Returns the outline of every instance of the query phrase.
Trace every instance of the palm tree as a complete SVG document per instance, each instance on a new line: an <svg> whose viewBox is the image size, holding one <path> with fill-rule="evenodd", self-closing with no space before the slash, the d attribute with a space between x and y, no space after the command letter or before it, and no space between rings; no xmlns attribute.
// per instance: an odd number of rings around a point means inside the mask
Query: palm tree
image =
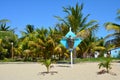
<svg viewBox="0 0 120 80"><path fill-rule="evenodd" d="M107 38L112 37L116 38L113 40L116 40L117 44L115 44L117 48L118 47L120 46L119 44L120 42L120 25L115 23L110 22L106 22L108 23L105 23L105 27L108 31L113 30L114 30L114 33L107 35L106 39ZM117 18L118 19L120 20L120 10L118 10L117 15L118 15Z"/></svg>
<svg viewBox="0 0 120 80"><path fill-rule="evenodd" d="M25 29L26 30L21 32L23 37L21 38L23 38L29 35L30 34L32 34L35 30L34 26L29 24L27 24Z"/></svg>
<svg viewBox="0 0 120 80"><path fill-rule="evenodd" d="M33 25L28 24L27 26L26 24L26 33L30 33L34 32L35 29Z"/></svg>
<svg viewBox="0 0 120 80"><path fill-rule="evenodd" d="M35 33L36 32L32 33L29 33L28 35L21 39L21 44L17 47L21 49L22 49L24 57L25 57L25 61L26 60L32 59L31 60L35 59L36 55L37 46L36 41L37 37L36 39Z"/></svg>
<svg viewBox="0 0 120 80"><path fill-rule="evenodd" d="M15 45L16 47L16 42L18 41L18 37L17 36L14 32L14 29L10 29L10 26L7 26L6 23L11 21L7 20L9 19L4 19L0 20L0 37L2 40L2 47L6 50L7 50L8 55L7 53L6 56L7 58L12 57L12 54L14 50ZM14 43L14 45L13 45L10 43Z"/></svg>
<svg viewBox="0 0 120 80"><path fill-rule="evenodd" d="M116 32L114 34L110 35L107 36L109 37L110 36L114 36L119 37L120 33L120 25L115 23L113 23L109 22L105 24L105 28L108 30L114 30Z"/></svg>
<svg viewBox="0 0 120 80"><path fill-rule="evenodd" d="M105 48L103 44L103 42L104 44L103 39L98 39L98 38L93 36L91 32L91 36L90 34L86 39L83 40L79 46L80 50L79 48L79 55L78 53L79 57L81 57L86 58L87 56L92 57L94 56L95 51L99 51L100 52L105 50Z"/></svg>
<svg viewBox="0 0 120 80"><path fill-rule="evenodd" d="M62 38L66 33L67 35L68 30L69 32L69 27L63 23L59 24L57 24L56 27L56 29L59 35L59 38Z"/></svg>
<svg viewBox="0 0 120 80"><path fill-rule="evenodd" d="M36 29L36 36L37 40L36 38L36 43L39 47L40 53L43 58L46 59L50 58L50 57L49 54L50 56L49 52L46 51L48 51L47 48L48 48L47 45L47 40L48 42L47 38L48 34L48 30L44 28L40 28L42 29Z"/></svg>
<svg viewBox="0 0 120 80"><path fill-rule="evenodd" d="M3 42L1 38L0 41L0 60L3 60L6 56L6 52L7 54L8 49L5 49L3 46Z"/></svg>
<svg viewBox="0 0 120 80"><path fill-rule="evenodd" d="M83 8L84 5L82 4L79 6L78 2L75 7L68 6L70 7L67 8L63 7L63 11L67 13L67 17L66 15L65 19L60 18L62 17L56 16L55 16L58 20L62 21L68 28L69 31L69 27L71 27L73 32L77 33L76 34L82 30L84 30L89 27L97 25L95 26L97 26L99 25L95 23L98 21L94 20L91 20L91 21L87 23L87 20L89 16L89 13L88 15L84 17L82 12Z"/></svg>
<svg viewBox="0 0 120 80"><path fill-rule="evenodd" d="M69 58L69 51L65 49L65 47L61 44L57 45L54 49L54 53L56 53L56 55L55 55L58 59L59 60L65 59Z"/></svg>
<svg viewBox="0 0 120 80"><path fill-rule="evenodd" d="M89 13L88 15L84 17L82 12L83 8L84 5L82 3L79 7L78 2L75 7L70 7L72 6L66 7L68 8L63 7L63 11L68 14L67 15L65 18L58 17L60 16L55 16L57 19L63 22L62 24L57 26L59 31L61 32L62 36L65 35L64 32L61 31L69 32L68 31L71 26L73 33L74 31L77 35L77 37L81 37L83 40L84 42L84 39L88 37L89 35L90 37L92 32L92 36L94 32L98 29L98 25L96 20L92 20L88 22L87 20L89 16Z"/></svg>
<svg viewBox="0 0 120 80"><path fill-rule="evenodd" d="M29 60L30 57L32 61L33 59L36 55L36 48L35 43L36 39L35 32L36 34L34 26L29 24L27 24L25 29L26 30L21 32L22 34L22 36L19 40L18 50L17 48L16 52L20 54L20 53L24 53L20 55L24 56L25 60Z"/></svg>
<svg viewBox="0 0 120 80"><path fill-rule="evenodd" d="M1 20L0 21L0 31L10 31L9 27L10 29L10 26L6 26L6 23L11 21L7 20L9 19L3 19Z"/></svg>
<svg viewBox="0 0 120 80"><path fill-rule="evenodd" d="M36 38L37 38L35 42L37 45L38 46L39 46L40 53L44 59L50 59L48 58L52 59L56 58L54 56L57 54L54 50L58 44L59 40L60 40L58 31L56 30L58 29L53 28L55 29L49 28L49 30L44 28L40 28L42 29L36 29Z"/></svg>
<svg viewBox="0 0 120 80"><path fill-rule="evenodd" d="M47 70L47 73L49 73L51 63L51 59L45 59L43 63L43 66L44 64Z"/></svg>
<svg viewBox="0 0 120 80"><path fill-rule="evenodd" d="M6 28L6 22L5 24L1 24L0 27L0 31L8 31L10 27L11 26L7 26Z"/></svg>
<svg viewBox="0 0 120 80"><path fill-rule="evenodd" d="M2 46L4 49L8 49L7 50L8 55L7 53L6 56L7 58L11 57L12 53L13 50L11 42L12 43L14 43L13 47L14 46L15 46L18 39L17 35L12 32L14 31L0 31L0 37L2 40Z"/></svg>
<svg viewBox="0 0 120 80"><path fill-rule="evenodd" d="M112 69L111 64L112 59L110 58L106 58L106 60L105 61L98 64L99 66L99 70L101 67L106 68L106 72L109 73L109 70Z"/></svg>

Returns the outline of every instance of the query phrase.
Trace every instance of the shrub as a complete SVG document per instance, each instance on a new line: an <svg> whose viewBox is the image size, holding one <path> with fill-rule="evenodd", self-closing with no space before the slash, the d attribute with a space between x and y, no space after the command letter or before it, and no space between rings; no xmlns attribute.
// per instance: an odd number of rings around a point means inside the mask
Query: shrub
<svg viewBox="0 0 120 80"><path fill-rule="evenodd" d="M49 71L51 63L51 59L45 59L43 63L43 66L44 64L47 70L47 73L49 73Z"/></svg>
<svg viewBox="0 0 120 80"><path fill-rule="evenodd" d="M106 58L105 61L98 64L99 66L99 70L101 67L105 68L107 73L109 73L109 70L112 69L111 64L112 59L110 58Z"/></svg>

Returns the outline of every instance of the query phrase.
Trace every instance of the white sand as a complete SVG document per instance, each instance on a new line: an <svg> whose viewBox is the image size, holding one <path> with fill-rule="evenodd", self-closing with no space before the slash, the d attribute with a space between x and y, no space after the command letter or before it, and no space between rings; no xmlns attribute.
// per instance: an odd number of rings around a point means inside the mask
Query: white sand
<svg viewBox="0 0 120 80"><path fill-rule="evenodd" d="M111 72L117 74L116 76L111 74L107 74L107 73L100 75L97 74L98 71L100 71L100 69L98 69L98 63L84 63L74 64L73 67L70 67L70 64L54 64L53 63L54 67L52 67L50 71L52 72L48 74L42 73L46 71L46 68L42 65L38 63L28 63L26 64L0 64L0 80L120 80L120 63L112 63L112 68ZM56 72L58 73L53 73Z"/></svg>

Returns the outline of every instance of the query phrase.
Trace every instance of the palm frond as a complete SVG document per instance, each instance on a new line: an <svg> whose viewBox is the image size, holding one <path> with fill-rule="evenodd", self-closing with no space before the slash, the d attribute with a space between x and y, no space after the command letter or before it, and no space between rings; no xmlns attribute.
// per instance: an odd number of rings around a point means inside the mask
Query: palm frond
<svg viewBox="0 0 120 80"><path fill-rule="evenodd" d="M51 63L51 59L46 59L45 61L44 59L43 66L44 64L47 69L48 74L49 72L49 71Z"/></svg>
<svg viewBox="0 0 120 80"><path fill-rule="evenodd" d="M69 16L70 12L68 10L68 8L63 7L63 11L67 13L68 13Z"/></svg>
<svg viewBox="0 0 120 80"><path fill-rule="evenodd" d="M108 30L113 30L117 32L120 32L120 25L115 23L107 22L109 23L105 23L105 28Z"/></svg>
<svg viewBox="0 0 120 80"><path fill-rule="evenodd" d="M120 20L120 8L117 12L117 19Z"/></svg>
<svg viewBox="0 0 120 80"><path fill-rule="evenodd" d="M120 33L114 33L112 34L108 34L105 38L104 36L104 40L105 40L111 37L120 36Z"/></svg>
<svg viewBox="0 0 120 80"><path fill-rule="evenodd" d="M28 45L29 47L34 46L36 47L38 45L33 41L28 41Z"/></svg>
<svg viewBox="0 0 120 80"><path fill-rule="evenodd" d="M84 39L88 37L90 33L91 32L87 29L85 29L77 33L78 38L79 37L82 37Z"/></svg>
<svg viewBox="0 0 120 80"><path fill-rule="evenodd" d="M40 39L39 38L37 42L42 45L44 45L44 42Z"/></svg>
<svg viewBox="0 0 120 80"><path fill-rule="evenodd" d="M101 46L97 46L92 49L97 50L101 50L101 51L106 49L106 48Z"/></svg>
<svg viewBox="0 0 120 80"><path fill-rule="evenodd" d="M61 53L62 51L61 47L58 46L54 48L54 52L58 52Z"/></svg>
<svg viewBox="0 0 120 80"><path fill-rule="evenodd" d="M2 19L1 18L0 23L6 23L11 21L7 19L6 19Z"/></svg>
<svg viewBox="0 0 120 80"><path fill-rule="evenodd" d="M88 29L92 32L97 31L99 26L97 25L99 24L96 24L94 25L89 28Z"/></svg>
<svg viewBox="0 0 120 80"><path fill-rule="evenodd" d="M105 66L103 62L102 62L98 64L99 68L100 70L100 68Z"/></svg>
<svg viewBox="0 0 120 80"><path fill-rule="evenodd" d="M2 39L0 39L0 46L2 42Z"/></svg>
<svg viewBox="0 0 120 80"><path fill-rule="evenodd" d="M58 16L53 16L56 18L60 21L61 21L67 25L69 28L70 26L69 25L65 20Z"/></svg>
<svg viewBox="0 0 120 80"><path fill-rule="evenodd" d="M79 27L83 26L84 26L84 25L87 21L87 20L90 15L89 13L88 15L83 18L81 22L82 24L84 24ZM87 25L91 24L91 22L90 22L85 26L88 27Z"/></svg>
<svg viewBox="0 0 120 80"><path fill-rule="evenodd" d="M120 8L117 12L117 16L118 15L120 14Z"/></svg>

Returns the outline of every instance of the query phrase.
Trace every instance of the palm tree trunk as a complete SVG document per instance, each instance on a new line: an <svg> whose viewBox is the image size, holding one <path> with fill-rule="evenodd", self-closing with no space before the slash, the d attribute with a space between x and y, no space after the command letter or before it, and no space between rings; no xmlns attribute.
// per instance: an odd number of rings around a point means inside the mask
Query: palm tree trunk
<svg viewBox="0 0 120 80"><path fill-rule="evenodd" d="M61 60L61 57L59 52L59 60Z"/></svg>
<svg viewBox="0 0 120 80"><path fill-rule="evenodd" d="M85 51L83 54L83 58L87 58L87 53Z"/></svg>
<svg viewBox="0 0 120 80"><path fill-rule="evenodd" d="M107 73L109 73L109 69L107 67Z"/></svg>
<svg viewBox="0 0 120 80"><path fill-rule="evenodd" d="M83 54L83 58L87 58L87 54L89 53L87 53L89 49L89 47Z"/></svg>
<svg viewBox="0 0 120 80"><path fill-rule="evenodd" d="M47 67L47 73L49 73L49 67Z"/></svg>

